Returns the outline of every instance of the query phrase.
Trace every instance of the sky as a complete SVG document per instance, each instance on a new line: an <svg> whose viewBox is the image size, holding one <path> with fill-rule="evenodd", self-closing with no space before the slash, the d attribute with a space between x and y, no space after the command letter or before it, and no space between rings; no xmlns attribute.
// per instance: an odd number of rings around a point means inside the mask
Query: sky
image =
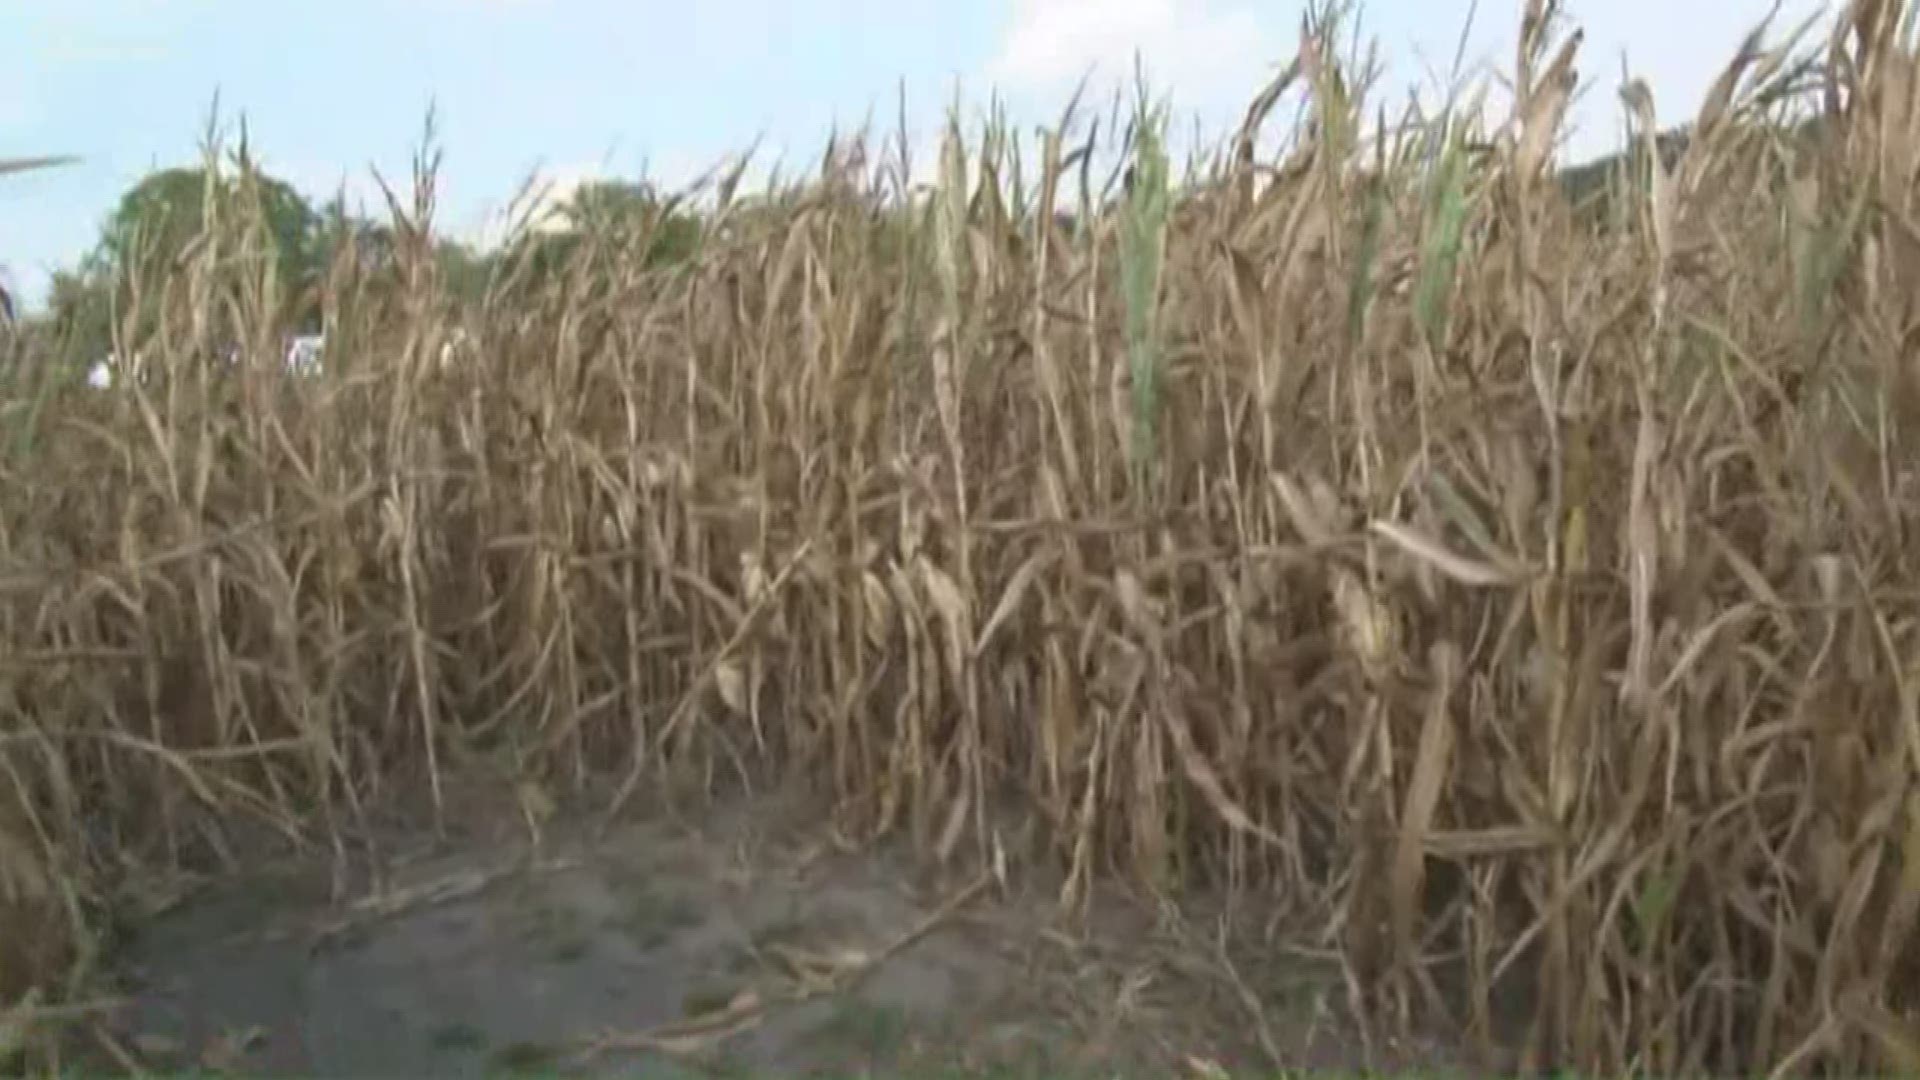
<svg viewBox="0 0 1920 1080"><path fill-rule="evenodd" d="M645 176L675 188L726 157L755 146L764 165L779 157L788 173L816 159L835 128L897 127L903 93L910 143L928 160L944 110L956 100L975 119L993 94L1023 127L1053 123L1084 75L1108 92L1133 77L1135 57L1180 118L1209 132L1227 130L1295 49L1303 0L418 0L8 0L0 6L0 38L11 45L0 73L0 157L75 154L80 162L57 170L0 177L0 277L34 307L53 269L71 265L89 249L117 198L151 168L196 163L214 104L229 134L242 119L266 168L319 202L344 188L351 200L378 202L371 170L404 187L432 106L442 158L438 221L444 232L481 242L496 234L513 194L535 173L561 190L587 178ZM1567 18L1586 32L1569 154L1577 160L1617 148L1621 138L1620 65L1652 86L1663 126L1689 118L1707 87L1775 0L1566 0ZM1358 24L1386 64L1382 95L1435 99L1449 83L1465 30L1466 77L1510 70L1521 0L1363 0ZM1778 32L1827 9L1823 0L1779 0Z"/></svg>

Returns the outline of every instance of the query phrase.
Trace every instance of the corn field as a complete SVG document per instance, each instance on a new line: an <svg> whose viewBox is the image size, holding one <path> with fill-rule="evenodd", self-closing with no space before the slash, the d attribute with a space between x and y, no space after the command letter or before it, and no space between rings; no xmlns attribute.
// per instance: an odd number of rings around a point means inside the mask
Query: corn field
<svg viewBox="0 0 1920 1080"><path fill-rule="evenodd" d="M720 176L690 265L647 268L644 228L597 233L553 276L497 272L482 304L457 309L432 272L433 156L391 204L398 250L380 265L343 252L324 286L325 373L296 381L279 364L281 293L244 200L220 208L183 264L126 286L159 302L157 319L121 326L119 349L146 356L148 383L104 392L56 381L15 348L0 510L0 997L57 993L93 956L110 882L198 855L214 821L256 820L322 849L375 798L406 785L430 799L463 747L512 744L556 787L703 790L741 773L803 777L830 795L847 834L993 858L998 806L1038 820L1072 911L1104 880L1233 890L1318 929L1375 1025L1442 1017L1476 1040L1514 1039L1532 1064L1617 1073L1920 1071L1920 562L1904 540L1920 523L1920 71L1904 1L1854 0L1823 39L1774 25L1755 32L1699 106L1683 153L1656 154L1651 92L1632 82L1621 96L1638 147L1598 214L1569 203L1552 172L1581 40L1533 0L1512 65L1510 116L1389 116L1319 23L1229 141L1179 180L1157 111L1072 112L1038 141L954 121L928 198L909 190L903 136L842 141L814 176L750 200ZM1126 185L1093 168L1102 146L1125 160ZM236 370L206 360L233 339L247 358ZM1298 110L1271 161L1257 145Z"/></svg>

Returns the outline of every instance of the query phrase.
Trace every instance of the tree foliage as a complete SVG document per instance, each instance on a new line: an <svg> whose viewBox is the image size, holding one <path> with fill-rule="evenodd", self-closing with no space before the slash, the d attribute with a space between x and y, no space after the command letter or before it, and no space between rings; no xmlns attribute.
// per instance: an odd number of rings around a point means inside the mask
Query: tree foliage
<svg viewBox="0 0 1920 1080"><path fill-rule="evenodd" d="M319 331L320 294L338 258L350 250L364 273L393 267L398 250L392 224L351 214L338 197L316 207L288 183L246 165L243 157L238 168L177 167L153 171L127 190L104 221L96 247L75 267L54 274L49 302L52 328L70 359L85 367L114 351L115 326L150 326L164 290L142 289L137 300L146 310L128 311L135 297L124 287L135 274L148 282L162 281L186 259L198 256L212 216L258 215L285 306L280 315L290 331ZM610 251L644 245L646 267L676 267L692 259L703 239L701 218L643 181L601 180L581 185L557 208L550 228L530 234L511 250L486 252L451 237L435 240L436 271L445 296L456 305L481 302L502 258L523 258L532 281L551 278L581 254L589 237ZM217 254L224 259L241 254L227 249Z"/></svg>
<svg viewBox="0 0 1920 1080"><path fill-rule="evenodd" d="M662 195L645 181L597 180L579 185L567 200L553 210L549 229L529 235L522 243L535 280L551 276L574 260L588 239L622 250L633 244L644 244L643 266L655 269L681 265L692 259L702 239L702 226L698 217Z"/></svg>
<svg viewBox="0 0 1920 1080"><path fill-rule="evenodd" d="M325 269L322 219L291 184L243 165L239 169L167 168L148 174L124 193L105 220L98 243L76 269L55 273L49 303L54 323L71 359L88 365L114 350L114 324L130 315L135 325L150 325L162 298L159 290L144 290L139 297L140 310L128 310L135 298L122 288L134 274L158 281L196 251L196 243L208 232L209 215L258 214L286 307L283 316L293 325L311 323L317 311L315 290Z"/></svg>
<svg viewBox="0 0 1920 1080"><path fill-rule="evenodd" d="M116 273L134 268L137 260L149 255L165 260L177 259L206 228L208 211L214 207L242 213L256 205L264 219L282 280L289 283L309 281L317 266L320 219L304 198L286 182L261 173L210 177L204 168L172 168L150 174L128 191L108 218L96 256L103 268Z"/></svg>

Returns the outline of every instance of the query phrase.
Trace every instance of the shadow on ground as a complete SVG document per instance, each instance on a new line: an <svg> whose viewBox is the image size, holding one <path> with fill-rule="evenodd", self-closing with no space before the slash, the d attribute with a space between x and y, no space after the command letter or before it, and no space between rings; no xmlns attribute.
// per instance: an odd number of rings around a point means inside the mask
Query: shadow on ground
<svg viewBox="0 0 1920 1080"><path fill-rule="evenodd" d="M841 849L790 800L762 801L705 818L698 831L658 818L597 836L587 829L546 828L534 846L525 827L466 828L405 854L389 850L344 890L323 857L224 878L139 923L116 952L111 978L123 1004L93 1034L94 1064L274 1075L453 1077L507 1075L783 1076L828 1075L1164 1076L1354 1063L1351 1040L1331 1020L1338 978L1300 961L1289 975L1262 968L1256 1011L1238 964L1232 978L1143 906L1071 925L1055 916L1050 889L984 875L919 873L895 853Z"/></svg>

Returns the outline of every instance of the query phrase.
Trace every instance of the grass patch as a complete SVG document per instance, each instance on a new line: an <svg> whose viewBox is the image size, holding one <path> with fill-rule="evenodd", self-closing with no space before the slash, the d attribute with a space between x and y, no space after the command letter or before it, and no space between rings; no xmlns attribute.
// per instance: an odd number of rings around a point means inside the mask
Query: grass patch
<svg viewBox="0 0 1920 1080"><path fill-rule="evenodd" d="M623 913L621 924L630 938L643 949L654 949L666 944L677 934L701 924L704 914L691 899L669 891L642 886L633 892Z"/></svg>
<svg viewBox="0 0 1920 1080"><path fill-rule="evenodd" d="M816 1049L831 1052L838 1056L850 1055L871 1060L883 1060L895 1057L905 1048L913 1023L911 1015L897 1006L872 1002L855 997L839 1001L830 1016L808 1034L808 1043Z"/></svg>
<svg viewBox="0 0 1920 1080"><path fill-rule="evenodd" d="M454 1022L437 1026L430 1034L431 1045L438 1051L456 1053L476 1051L485 1047L487 1043L485 1033L473 1025L463 1022Z"/></svg>
<svg viewBox="0 0 1920 1080"><path fill-rule="evenodd" d="M562 964L577 962L591 952L593 928L578 910L557 899L536 891L529 891L523 912L525 940L544 954L549 961Z"/></svg>
<svg viewBox="0 0 1920 1080"><path fill-rule="evenodd" d="M559 1051L555 1048L536 1043L522 1041L513 1043L494 1052L488 1057L488 1070L490 1075L504 1074L514 1076L546 1075L557 1076L561 1074L548 1071L559 1056Z"/></svg>
<svg viewBox="0 0 1920 1080"><path fill-rule="evenodd" d="M681 1008L683 1017L691 1018L720 1013L727 1009L739 990L714 987L701 987L689 991L682 997Z"/></svg>

